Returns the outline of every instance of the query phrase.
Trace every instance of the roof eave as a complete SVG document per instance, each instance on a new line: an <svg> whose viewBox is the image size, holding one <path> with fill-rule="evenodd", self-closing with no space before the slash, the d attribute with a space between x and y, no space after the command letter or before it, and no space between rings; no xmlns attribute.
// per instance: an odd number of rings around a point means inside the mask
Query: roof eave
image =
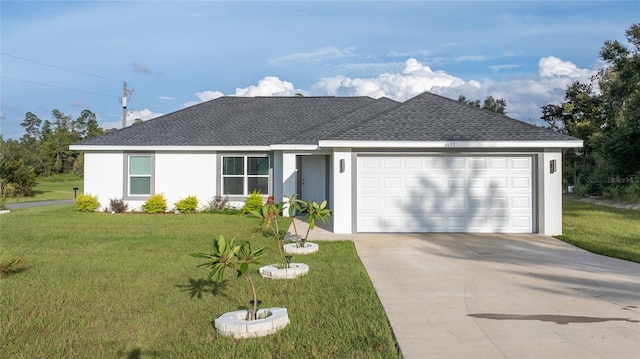
<svg viewBox="0 0 640 359"><path fill-rule="evenodd" d="M280 150L284 151L293 150L316 150L320 147L319 146L315 144L274 144L270 146L271 151L272 150Z"/></svg>
<svg viewBox="0 0 640 359"><path fill-rule="evenodd" d="M184 152L189 151L271 151L270 146L173 146L169 145L165 146L161 145L147 146L119 145L70 145L69 150L90 151L180 151Z"/></svg>
<svg viewBox="0 0 640 359"><path fill-rule="evenodd" d="M583 141L579 140L554 140L532 141L360 141L338 140L319 140L319 147L334 147L343 148L347 147L354 148L577 148L583 146Z"/></svg>

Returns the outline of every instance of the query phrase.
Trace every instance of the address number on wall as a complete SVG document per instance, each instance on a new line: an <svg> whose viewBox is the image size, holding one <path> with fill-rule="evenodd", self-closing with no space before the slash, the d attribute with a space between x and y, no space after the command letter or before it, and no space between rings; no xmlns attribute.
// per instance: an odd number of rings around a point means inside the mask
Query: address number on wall
<svg viewBox="0 0 640 359"><path fill-rule="evenodd" d="M444 147L456 147L456 143L454 142L445 142Z"/></svg>

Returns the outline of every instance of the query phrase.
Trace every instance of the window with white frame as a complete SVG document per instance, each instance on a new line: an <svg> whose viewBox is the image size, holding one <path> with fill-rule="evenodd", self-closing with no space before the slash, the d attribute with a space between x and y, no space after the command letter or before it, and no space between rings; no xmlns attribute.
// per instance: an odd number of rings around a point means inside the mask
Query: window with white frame
<svg viewBox="0 0 640 359"><path fill-rule="evenodd" d="M133 196L148 196L152 194L152 156L147 154L142 155L128 155L128 195Z"/></svg>
<svg viewBox="0 0 640 359"><path fill-rule="evenodd" d="M254 191L257 191L265 195L269 194L269 156L222 156L222 192L226 195L239 195L246 196Z"/></svg>

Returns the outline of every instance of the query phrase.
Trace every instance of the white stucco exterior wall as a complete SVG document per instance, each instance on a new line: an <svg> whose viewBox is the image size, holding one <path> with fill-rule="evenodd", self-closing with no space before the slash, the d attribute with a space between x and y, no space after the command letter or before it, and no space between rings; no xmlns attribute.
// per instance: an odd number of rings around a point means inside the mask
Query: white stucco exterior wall
<svg viewBox="0 0 640 359"><path fill-rule="evenodd" d="M539 196L538 201L539 209L538 213L539 217L539 233L551 236L562 234L562 154L560 149L547 149L539 155L538 171L538 184ZM555 159L556 168L554 173L550 172L551 162Z"/></svg>
<svg viewBox="0 0 640 359"><path fill-rule="evenodd" d="M124 175L123 158L123 152L113 151L115 152L84 152L84 186L83 193L97 196L100 203L99 211L109 207L110 199L119 199L123 198Z"/></svg>
<svg viewBox="0 0 640 359"><path fill-rule="evenodd" d="M154 175L155 187L155 193L163 193L167 201L168 208L171 209L175 208L175 203L181 199L192 195L197 197L201 208L205 206L209 200L213 198L216 194L216 185L217 177L216 173L217 165L217 153L207 152L156 152L155 157L155 171Z"/></svg>
<svg viewBox="0 0 640 359"><path fill-rule="evenodd" d="M352 233L352 218L353 216L352 209L354 205L352 199L353 194L352 189L353 185L351 177L355 175L352 168L352 156L350 148L342 148L334 150L331 157L332 191L331 195L333 227L334 233L339 234L348 234ZM340 162L344 160L344 170L342 173Z"/></svg>

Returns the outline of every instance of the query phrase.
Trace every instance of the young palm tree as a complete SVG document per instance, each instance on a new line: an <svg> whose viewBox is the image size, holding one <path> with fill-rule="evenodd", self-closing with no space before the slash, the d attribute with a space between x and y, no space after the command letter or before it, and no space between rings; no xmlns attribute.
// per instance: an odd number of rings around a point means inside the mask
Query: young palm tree
<svg viewBox="0 0 640 359"><path fill-rule="evenodd" d="M252 251L251 244L247 241L242 241L238 243L233 239L227 242L222 234L218 238L213 240L212 249L210 253L192 253L191 257L207 259L208 261L197 266L200 267L209 267L209 274L207 279L210 280L215 277L215 280L220 283L224 280L224 275L226 268L235 271L237 275L236 278L243 276L250 284L253 297L253 303L250 320L254 320L257 316L258 302L256 288L249 270L250 264L258 264L260 260L267 248L262 247Z"/></svg>

